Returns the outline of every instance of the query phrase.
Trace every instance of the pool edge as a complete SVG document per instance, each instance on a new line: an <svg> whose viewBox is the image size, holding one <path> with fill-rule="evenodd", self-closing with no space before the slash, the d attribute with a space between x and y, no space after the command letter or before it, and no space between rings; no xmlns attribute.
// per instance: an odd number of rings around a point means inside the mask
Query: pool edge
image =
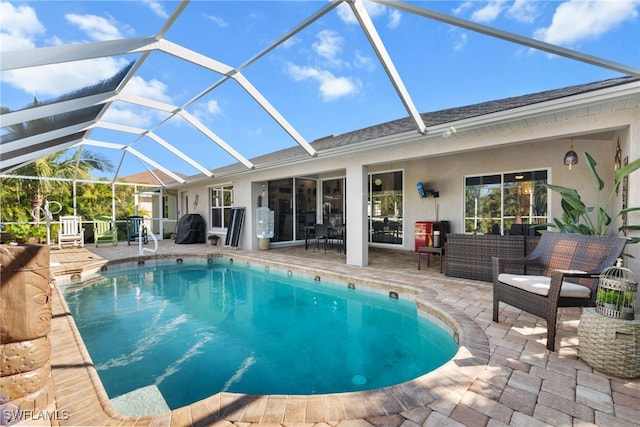
<svg viewBox="0 0 640 427"><path fill-rule="evenodd" d="M410 285L399 283L377 283L376 288L385 287L399 290L414 299L420 311L445 323L458 333L459 347L453 358L438 368L411 381L375 390L321 395L299 396L276 395L256 396L223 392L170 412L144 417L128 417L117 413L111 404L67 307L56 279L55 294L61 306L54 313L54 320L66 319L81 360L76 369L84 369L86 375L82 382L90 385L93 398L87 390L78 403L78 393L73 393L74 400L65 399L58 391L58 377L63 387L69 380L63 371L64 367L52 361L58 408L68 410L71 415L70 425L104 424L133 421L141 425L184 425L222 421L249 423L284 422L329 423L346 419L374 418L412 410L427 406L448 405L455 406L458 400L453 397L466 391L472 382L487 365L489 358L489 343L485 332L465 314L438 299L435 291L418 289ZM251 258L236 253L192 255L176 254L162 255L163 259L182 257L207 259L226 257L266 265L287 266L284 262ZM76 274L76 282L93 274L106 266L159 258L146 256L107 261ZM305 405L305 419L287 419L287 409L290 405L295 406ZM307 274L321 274L325 277L345 276L320 269L295 266L296 269L306 270ZM362 279L363 282L373 282L373 279ZM63 327L56 321L56 329ZM79 409L73 411L65 405ZM97 412L96 401L100 408Z"/></svg>

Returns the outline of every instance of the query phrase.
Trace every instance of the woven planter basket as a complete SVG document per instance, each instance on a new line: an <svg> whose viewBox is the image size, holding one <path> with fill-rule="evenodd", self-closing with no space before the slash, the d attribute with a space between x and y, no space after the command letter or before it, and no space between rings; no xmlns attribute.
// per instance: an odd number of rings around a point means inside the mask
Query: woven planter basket
<svg viewBox="0 0 640 427"><path fill-rule="evenodd" d="M581 317L578 328L579 348L579 356L593 369L621 378L640 378L640 320L628 321L613 318L598 314L594 308L585 308Z"/></svg>

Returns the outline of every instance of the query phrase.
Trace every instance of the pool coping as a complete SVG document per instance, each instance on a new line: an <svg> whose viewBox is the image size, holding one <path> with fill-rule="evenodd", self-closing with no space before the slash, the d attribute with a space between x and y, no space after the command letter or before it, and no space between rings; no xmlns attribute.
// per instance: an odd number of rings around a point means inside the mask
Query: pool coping
<svg viewBox="0 0 640 427"><path fill-rule="evenodd" d="M489 361L489 340L482 328L467 316L438 298L437 292L418 288L399 282L387 280L383 283L369 278L358 278L350 274L332 272L309 266L293 266L278 261L259 259L235 253L221 253L197 255L173 253L160 256L139 256L94 263L79 271L59 271L55 278L52 329L52 369L56 390L57 408L69 415L68 420L60 420L61 425L91 425L135 422L136 425L202 425L225 421L233 423L278 423L289 422L312 423L335 423L343 420L372 419L413 411L434 410L443 405L443 412L455 406L471 384L486 367ZM407 382L375 390L302 396L298 395L272 395L258 396L235 393L221 392L187 406L154 416L132 417L119 414L111 404L62 294L58 281L64 284L83 281L101 270L109 270L110 266L150 260L186 258L212 259L224 257L250 264L259 264L267 268L294 269L306 275L323 280L337 281L379 292L397 292L400 298L410 298L415 301L421 314L457 335L459 347L453 358L435 370ZM73 355L71 363L65 358Z"/></svg>

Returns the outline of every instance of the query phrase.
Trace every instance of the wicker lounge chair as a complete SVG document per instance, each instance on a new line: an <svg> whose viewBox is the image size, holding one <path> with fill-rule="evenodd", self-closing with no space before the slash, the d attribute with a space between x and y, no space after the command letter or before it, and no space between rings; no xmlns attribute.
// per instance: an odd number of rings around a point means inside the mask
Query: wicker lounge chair
<svg viewBox="0 0 640 427"><path fill-rule="evenodd" d="M527 258L492 258L493 293L493 320L498 323L499 302L505 303L545 319L547 323L547 348L554 352L555 344L557 307L585 307L594 306L599 274L606 268L612 266L621 254L626 243L626 238L582 235L553 232L548 232L543 234L534 251ZM519 273L513 267L521 269Z"/></svg>

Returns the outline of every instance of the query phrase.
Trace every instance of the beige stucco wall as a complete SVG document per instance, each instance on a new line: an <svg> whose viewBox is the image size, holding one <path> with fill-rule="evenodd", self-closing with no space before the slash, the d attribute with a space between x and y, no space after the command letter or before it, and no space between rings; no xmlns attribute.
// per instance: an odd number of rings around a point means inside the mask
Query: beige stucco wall
<svg viewBox="0 0 640 427"><path fill-rule="evenodd" d="M198 193L200 200L197 208L189 207L189 213L199 213L208 221L208 185L230 184L234 186L235 205L248 207L240 247L257 250L254 212L258 195L262 193L262 184L269 180L292 177L329 177L346 176L349 169L350 175L404 169L405 184L404 205L405 242L402 249L413 250L413 223L420 220L436 220L436 206L439 220L450 220L453 232L461 232L463 216L463 189L465 176L548 168L550 183L581 189L580 193L588 207L596 203L594 182L584 162L583 153L588 151L598 162L597 170L606 183L603 193L608 195L613 184L613 160L616 142L620 140L623 156L632 160L640 157L640 108L612 113L602 113L595 115L579 114L561 121L537 120L533 117L528 128L504 126L504 130L458 132L451 135L417 137L402 145L381 145L374 150L363 149L336 158L321 153L315 158L269 170L256 170L232 177L204 181L196 185L181 187L181 191L189 191L190 201ZM629 176L629 206L640 206L640 170ZM562 162L569 145L569 136L573 136L574 150L580 155L580 163L570 171ZM441 197L420 199L415 186L418 181L426 183L428 188L439 191ZM635 258L630 260L629 267L640 275L640 244L628 248ZM560 197L553 192L550 201L550 217L561 216ZM618 212L622 202L621 194L614 200L612 212ZM640 224L640 213L629 214L629 223ZM347 181L347 193L349 198L360 189L350 188ZM355 241L348 239L351 248ZM362 205L355 205L359 211ZM366 204L366 196L361 202Z"/></svg>

